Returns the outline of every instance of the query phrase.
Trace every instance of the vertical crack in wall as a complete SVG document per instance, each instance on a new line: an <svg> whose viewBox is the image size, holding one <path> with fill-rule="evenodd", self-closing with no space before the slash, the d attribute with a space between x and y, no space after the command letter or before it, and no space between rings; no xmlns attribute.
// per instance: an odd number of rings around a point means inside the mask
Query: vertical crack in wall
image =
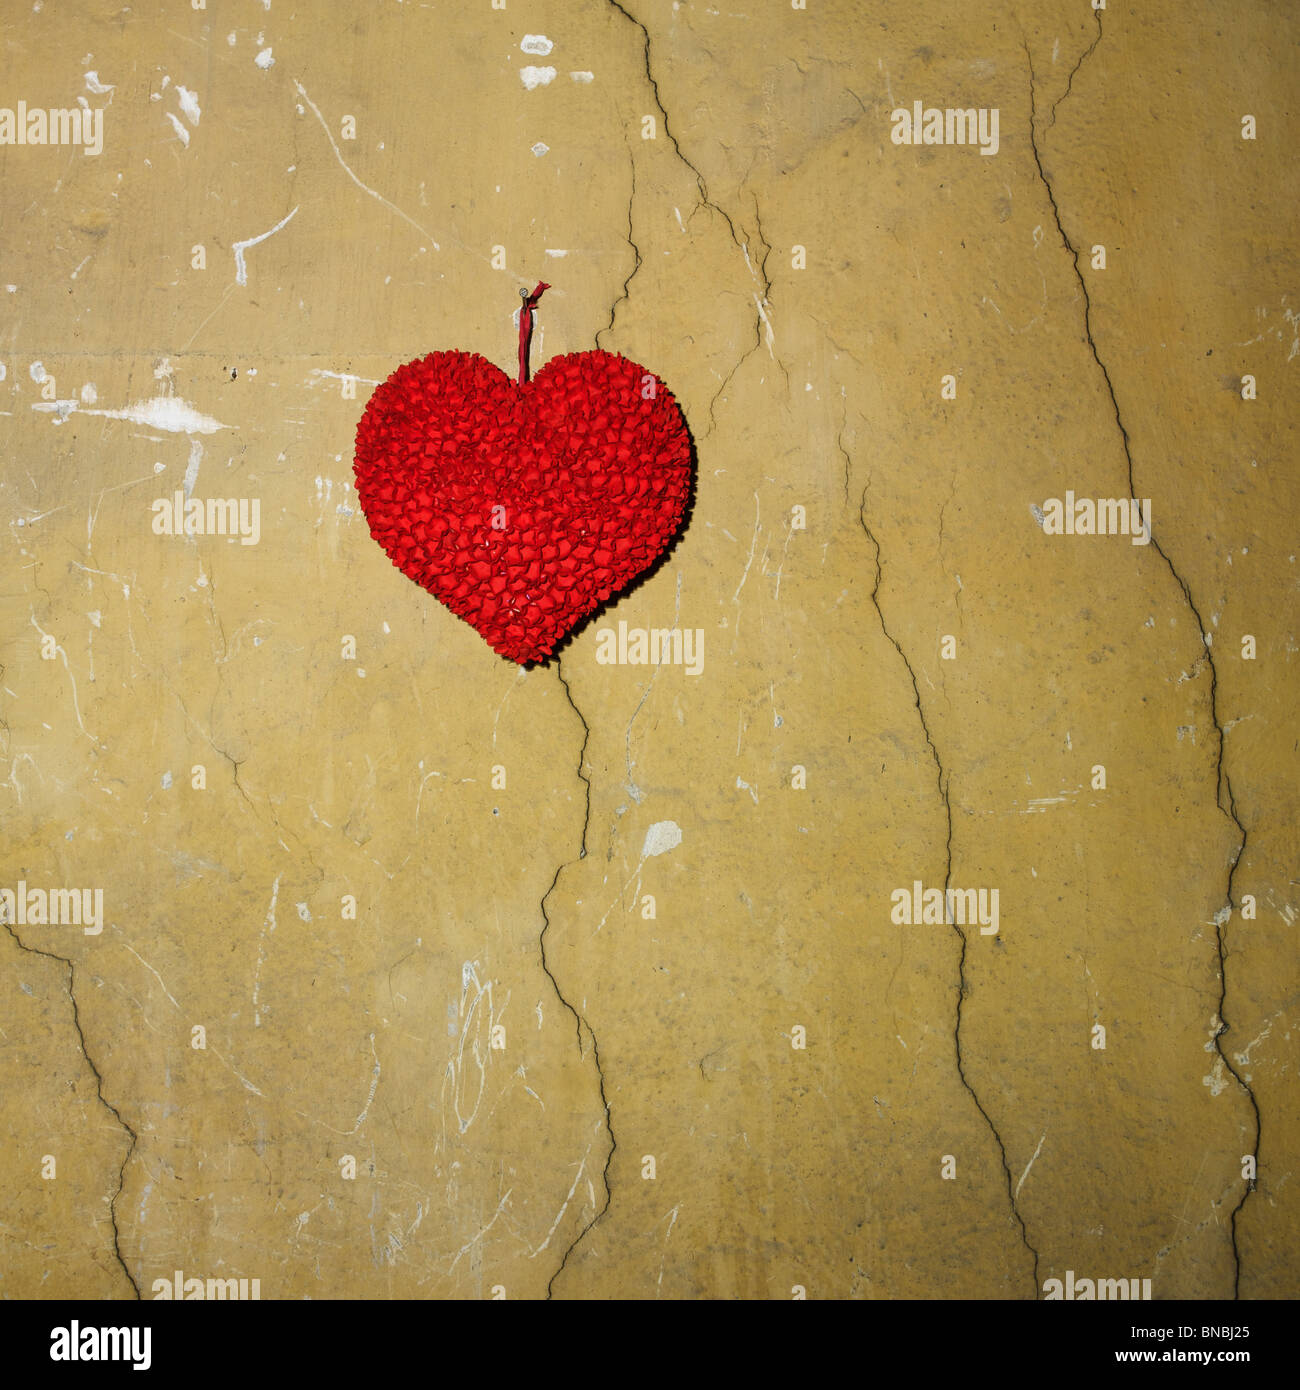
<svg viewBox="0 0 1300 1390"><path fill-rule="evenodd" d="M879 599L883 571L881 545L867 522L867 497L870 486L869 481L859 505L859 524L874 549L875 577L870 598L885 636L899 655L911 681L916 709L925 739L934 760L938 790L944 806L946 825L944 892L945 916L959 941L958 984L953 1037L958 1075L995 1140L1005 1180L1011 1213L1019 1229L1022 1242L1033 1259L1034 1299L1039 1297L1039 1254L1028 1238L1027 1228L1019 1209L1004 1141L966 1073L961 1033L964 1000L968 992L966 973L967 935L952 919L948 896L952 871L953 820L949 786L949 773L945 770L931 733L920 695L916 672L900 643L888 627ZM839 446L846 459L846 478L850 461L841 442Z"/></svg>
<svg viewBox="0 0 1300 1390"><path fill-rule="evenodd" d="M651 65L651 38L645 25L615 0L608 0L610 6L641 31L643 42L644 74L653 94L655 104L660 114L665 135L670 142L677 157L695 177L699 196L697 206L704 206L717 213L726 223L731 236L737 247L743 250L743 244L731 216L711 198L705 179L699 169L683 152L670 124Z"/></svg>
<svg viewBox="0 0 1300 1390"><path fill-rule="evenodd" d="M782 359L774 350L775 334L768 314L772 299L772 283L768 267L773 248L762 227L761 212L757 195L750 189L750 195L754 204L754 217L757 241L762 247L762 256L756 270L748 255L748 238L742 248L752 277L760 286L761 293L755 293L755 324L756 334L760 339L765 335L770 356L782 373L788 394L790 382L789 374Z"/></svg>
<svg viewBox="0 0 1300 1390"><path fill-rule="evenodd" d="M750 189L750 195L753 200L757 241L762 245L763 254L756 267L750 256L748 234L740 245L752 279L760 288L753 292L755 308L753 323L754 339L728 373L712 396L708 404L709 426L703 435L706 439L716 428L715 406L732 381L750 358L763 347L765 339L771 358L782 374L789 395L789 373L783 361L774 351L774 333L768 313L771 303L772 284L767 266L773 248L762 231L761 216L757 196Z"/></svg>
<svg viewBox="0 0 1300 1390"><path fill-rule="evenodd" d="M576 704L557 657L556 671L570 705L583 725L584 735L577 763L577 774L585 788L585 808L578 858L561 863L540 902L544 925L539 937L542 967L550 979L560 1004L573 1016L580 1057L585 1060L588 1051L584 1043L584 1029L596 1068L599 1093L609 1140L609 1148L602 1173L605 1195L604 1204L581 1229L565 1251L558 1267L548 1282L546 1299L553 1297L554 1284L563 1271L572 1252L610 1207L612 1196L609 1180L609 1170L617 1144L612 1124L611 1110L606 1090L605 1076L594 1031L589 1023L564 993L549 965L546 952L546 936L552 925L546 905L564 869L586 857L591 807L591 781L583 770L591 731L589 723Z"/></svg>
<svg viewBox="0 0 1300 1390"><path fill-rule="evenodd" d="M1081 54L1068 76L1066 86L1060 97L1053 103L1047 124L1044 130L1044 136L1054 126L1059 106L1070 96L1075 78L1084 64L1097 48L1102 36L1102 24L1100 10L1093 10L1093 16L1096 21L1096 33L1092 41ZM1031 83L1032 81L1032 60L1031 62Z"/></svg>
<svg viewBox="0 0 1300 1390"><path fill-rule="evenodd" d="M116 1204L124 1188L126 1167L138 1144L138 1135L117 1109L104 1095L103 1078L89 1053L79 1016L79 1010L74 990L75 966L70 958L27 945L23 942L11 924L6 921L4 925L8 933L21 950L59 962L67 968L67 994L72 1007L73 1023L84 1059L95 1079L98 1100L105 1107L128 1136L130 1141L119 1169L117 1187L108 1203L113 1239L114 1255L130 1285L137 1300L142 1299L142 1293L122 1254L116 1211Z"/></svg>
<svg viewBox="0 0 1300 1390"><path fill-rule="evenodd" d="M628 149L631 182L627 210L627 228L626 239L634 254L634 265L624 281L621 293L611 306L608 324L595 334L595 344L599 348L602 334L612 332L615 325L615 317L618 306L630 300L630 286L633 279L642 266L643 260L639 247L634 238L633 209L636 193L636 166L630 143Z"/></svg>
<svg viewBox="0 0 1300 1390"><path fill-rule="evenodd" d="M1250 1155L1258 1174L1262 1119L1254 1090L1232 1063L1222 1045L1222 1037L1231 1030L1225 1016L1227 986L1225 926L1237 904L1234 896L1236 872L1247 843L1247 829L1240 818L1224 764L1225 734L1218 710L1218 679L1211 638L1189 586L1151 529L1150 546L1162 559L1179 588L1201 636L1202 650L1191 668L1194 675L1201 666L1209 671L1209 716L1216 734L1216 806L1234 828L1238 842L1229 862L1224 904L1214 916L1220 987L1214 1045L1219 1058L1249 1102L1254 1120L1254 1138ZM1030 76L1030 145L1039 177L1047 195L1058 234L1070 257L1082 299L1084 336L1091 354L1104 382L1126 461L1129 497L1137 500L1130 436L1122 417L1112 377L1097 348L1092 329L1092 307L1086 278L1082 271L1079 252L1064 230L1054 188L1043 166L1037 136L1037 86L1032 54L1022 35ZM1231 1213L1230 1229L1233 1264L1233 1298L1239 1298L1241 1267L1237 1220L1250 1194L1256 1190L1257 1180L1243 1178L1243 1193ZM1100 17L1097 13L1099 33L1083 57L1094 50L1100 38ZM1064 96L1052 108L1052 122Z"/></svg>
<svg viewBox="0 0 1300 1390"><path fill-rule="evenodd" d="M707 207L722 218L749 268L749 273L762 288L762 295L755 295L754 342L745 351L709 401L709 428L705 432L705 439L716 429L715 405L740 369L763 345L763 334L772 342L772 326L767 318L767 308L772 298L772 281L767 274L767 259L772 253L772 247L763 234L762 220L758 212L758 197L754 197L754 212L759 238L763 244L763 258L757 269L749 258L749 247L730 213L710 196L708 184L696 165L685 154L673 131L651 64L651 36L640 20L622 7L618 0L609 0L610 6L641 31L642 56L645 66L645 78L653 94L665 135L673 147L673 152L694 176L698 195L694 208ZM790 376L783 361L773 353L773 360L781 369L788 391ZM637 251L637 269L641 264L641 253ZM631 216L628 212L628 229L631 223ZM608 326L613 328L613 315Z"/></svg>
<svg viewBox="0 0 1300 1390"><path fill-rule="evenodd" d="M616 0L608 0L610 6L637 28L642 35L644 73L662 122L664 133L671 144L675 155L694 177L698 196L695 210L703 206L718 214L725 222L733 242L744 256L753 279L761 285L762 294L755 294L754 341L731 369L708 404L709 426L705 433L705 438L716 429L715 404L745 362L763 346L765 332L771 349L772 332L767 313L770 302L771 284L766 265L772 249L763 234L757 199L753 194L758 237L764 246L764 254L757 270L750 258L748 244L731 215L711 196L703 173L685 154L673 130L653 71L651 57L652 41L647 27ZM788 391L789 373L781 359L773 352L773 359L782 372ZM641 263L638 249L637 270ZM629 241L631 236L629 208Z"/></svg>
<svg viewBox="0 0 1300 1390"><path fill-rule="evenodd" d="M707 407L709 420L708 428L704 432L704 438L708 438L716 428L715 405L746 361L761 347L761 336L756 327L755 341L733 366L722 381L710 400Z"/></svg>

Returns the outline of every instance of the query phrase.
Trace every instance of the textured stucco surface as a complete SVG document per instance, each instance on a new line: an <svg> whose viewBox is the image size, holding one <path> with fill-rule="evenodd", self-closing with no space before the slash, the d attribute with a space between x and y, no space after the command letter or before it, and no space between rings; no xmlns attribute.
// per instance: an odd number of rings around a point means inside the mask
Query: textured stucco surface
<svg viewBox="0 0 1300 1390"><path fill-rule="evenodd" d="M1297 13L1291 4L883 3L374 3L356 7L149 0L120 11L79 1L8 9L0 23L0 105L103 109L104 150L0 145L0 509L6 550L0 602L0 885L102 889L103 932L11 921L0 935L0 1295L128 1298L173 1275L258 1278L262 1297L601 1298L1032 1298L1064 1274L1151 1278L1156 1299L1297 1296L1296 645ZM370 538L350 483L353 430L373 384L413 356L460 347L512 368L518 288L546 279L532 361L600 346L646 364L680 400L698 449L691 526L661 570L576 634L549 666L519 671L395 570ZM260 501L259 539L153 534L151 504L175 493ZM1034 509L1065 496L1150 499L1151 539L1047 534ZM891 112L913 106L998 110L998 149L893 143ZM891 893L913 886L998 889L999 929L892 921ZM699 629L703 670L598 663L600 628Z"/></svg>

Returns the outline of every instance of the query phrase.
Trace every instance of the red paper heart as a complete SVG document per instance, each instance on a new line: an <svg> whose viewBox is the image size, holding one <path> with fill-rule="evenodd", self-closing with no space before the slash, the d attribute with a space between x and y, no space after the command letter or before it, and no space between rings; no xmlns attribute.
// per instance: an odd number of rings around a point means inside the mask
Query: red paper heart
<svg viewBox="0 0 1300 1390"><path fill-rule="evenodd" d="M399 569L476 629L496 652L520 664L543 659L586 616L655 562L678 529L689 502L692 449L686 424L671 394L653 374L622 357L597 350L557 357L521 386L479 354L444 350L407 363L376 388L357 427L354 471L359 498L374 537Z"/></svg>

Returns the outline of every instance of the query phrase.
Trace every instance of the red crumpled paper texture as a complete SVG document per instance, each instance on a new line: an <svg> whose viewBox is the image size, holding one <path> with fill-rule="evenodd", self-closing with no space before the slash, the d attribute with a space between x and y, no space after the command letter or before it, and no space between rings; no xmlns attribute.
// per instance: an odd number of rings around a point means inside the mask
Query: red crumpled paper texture
<svg viewBox="0 0 1300 1390"><path fill-rule="evenodd" d="M692 473L691 444L685 421L669 390L646 369L618 355L596 350L553 358L521 386L479 354L443 350L401 366L375 389L357 426L354 469L357 489L373 537L400 570L477 630L497 653L520 664L544 660L579 622L656 561L678 529L688 506Z"/></svg>

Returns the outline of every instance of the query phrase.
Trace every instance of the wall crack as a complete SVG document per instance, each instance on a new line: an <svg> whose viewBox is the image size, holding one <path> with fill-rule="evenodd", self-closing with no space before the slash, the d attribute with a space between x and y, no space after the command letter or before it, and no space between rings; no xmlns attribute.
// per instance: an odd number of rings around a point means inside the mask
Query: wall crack
<svg viewBox="0 0 1300 1390"><path fill-rule="evenodd" d="M6 921L3 926L21 950L58 962L67 968L67 994L72 1008L73 1022L83 1058L95 1078L97 1097L129 1137L130 1142L119 1169L117 1187L109 1201L109 1213L112 1230L114 1256L131 1286L135 1299L141 1300L142 1293L122 1254L116 1206L124 1188L126 1168L138 1144L138 1135L117 1109L104 1095L103 1078L90 1055L80 1021L79 1010L74 990L75 966L70 958L25 944L14 929L13 925Z"/></svg>
<svg viewBox="0 0 1300 1390"><path fill-rule="evenodd" d="M605 1195L604 1204L583 1227L565 1250L559 1265L548 1282L546 1299L552 1299L556 1280L564 1270L571 1254L594 1226L609 1210L612 1198L609 1180L609 1171L617 1143L614 1133L604 1071L595 1034L590 1024L564 993L549 965L546 953L546 936L552 924L546 905L564 869L586 857L591 807L591 781L583 770L591 732L590 725L573 699L571 690L557 658L556 671L569 703L583 726L584 735L577 763L577 774L585 788L585 809L578 858L560 863L540 903L544 925L539 937L542 968L550 980L561 1004L573 1016L580 1057L585 1061L588 1051L584 1039L584 1030L596 1069L600 1099L610 1145L602 1172Z"/></svg>
<svg viewBox="0 0 1300 1390"><path fill-rule="evenodd" d="M743 245L733 220L723 207L711 199L704 177L698 168L684 153L671 127L651 65L651 40L649 32L645 25L615 0L608 0L610 6L641 31L643 42L644 75L652 91L655 103L662 119L664 132L670 142L677 157L695 177L699 196L697 206L704 206L720 215L726 223L731 236L737 247L743 250Z"/></svg>
<svg viewBox="0 0 1300 1390"><path fill-rule="evenodd" d="M950 774L944 767L932 735L920 694L915 670L899 641L889 629L879 599L883 570L881 547L867 520L867 497L870 487L869 481L859 505L859 525L874 549L875 577L870 598L885 636L898 653L911 681L917 714L935 765L937 786L944 806L946 827L944 890L946 903L952 875L953 820L950 793ZM1033 1260L1034 1298L1039 1296L1039 1253L1029 1240L1026 1225L1020 1212L1005 1144L1001 1135L966 1073L961 1034L964 1001L969 991L966 975L967 935L955 922L949 922L959 942L958 985L953 1037L958 1076L995 1140L1004 1176L1011 1213L1019 1229L1021 1240Z"/></svg>
<svg viewBox="0 0 1300 1390"><path fill-rule="evenodd" d="M1192 677L1203 669L1209 672L1208 713L1216 735L1216 805L1234 829L1238 842L1229 862L1224 904L1214 917L1220 987L1214 1045L1219 1058L1249 1102L1254 1120L1254 1138L1251 1153L1258 1174L1262 1119L1254 1090L1233 1064L1222 1045L1222 1037L1231 1030L1224 1014L1227 990L1225 926L1235 906L1235 876L1248 839L1224 765L1225 735L1218 708L1218 679L1211 638L1189 586L1152 530L1149 545L1166 565L1196 623L1203 649L1192 664ZM1130 498L1137 500L1130 435L1124 423L1112 377L1097 348L1092 329L1092 307L1087 282L1081 268L1080 253L1064 229L1054 187L1042 164L1037 127L1037 85L1032 55L1027 41L1022 38L1030 75L1030 146L1040 180L1046 193L1058 234L1071 259L1082 300L1084 336L1095 364L1102 376L1124 452ZM1250 1195L1256 1190L1257 1179L1242 1179L1245 1188L1231 1215L1230 1228L1233 1263L1233 1298L1239 1298L1241 1266L1237 1219ZM1101 19L1097 12L1098 34L1073 71L1075 72L1101 39ZM1043 133L1050 129L1067 91L1052 107L1052 117Z"/></svg>
<svg viewBox="0 0 1300 1390"><path fill-rule="evenodd" d="M761 296L755 294L754 341L727 375L709 402L709 427L704 436L711 434L716 427L715 404L745 362L763 346L765 329L770 352L773 332L766 313L770 302L771 282L767 272L767 261L772 249L763 234L755 196L755 213L759 239L764 243L764 253L758 271L750 260L748 246L730 213L710 196L707 183L700 169L685 154L673 130L653 70L651 57L652 41L647 27L616 0L608 0L610 6L637 28L642 35L644 73L662 122L664 132L677 158L693 175L697 188L697 201L691 215L702 206L719 215L726 224L733 243L742 252L753 277L763 287ZM784 364L773 354L773 359L781 369L788 390L789 376ZM640 253L633 243L637 258L633 273L641 266ZM631 215L629 206L629 241L631 241ZM608 329L614 325L612 310ZM623 300L628 296L625 282Z"/></svg>
<svg viewBox="0 0 1300 1390"><path fill-rule="evenodd" d="M1053 104L1047 124L1044 130L1044 136L1054 126L1058 107L1070 96L1075 77L1097 47L1102 37L1102 24L1100 11L1096 10L1092 12L1097 24L1097 32L1092 41L1080 56L1068 76L1067 83L1064 91Z"/></svg>
<svg viewBox="0 0 1300 1390"><path fill-rule="evenodd" d="M753 200L757 240L764 252L756 267L749 254L748 235L741 245L751 277L760 289L754 292L755 313L753 322L754 340L731 369L711 398L708 406L709 424L704 437L708 437L716 429L715 405L747 361L766 344L772 360L780 370L784 379L788 397L789 389L789 373L783 361L774 351L775 336L769 315L772 284L767 266L773 248L763 233L758 197L751 190L750 195Z"/></svg>
<svg viewBox="0 0 1300 1390"><path fill-rule="evenodd" d="M643 259L638 246L634 238L633 207L636 194L636 170L635 159L629 144L628 148L631 182L627 211L627 228L626 239L633 252L635 259L633 267L625 279L621 293L611 306L608 324L595 334L595 343L599 348L601 335L614 330L617 306L630 300L630 286L633 279L642 267Z"/></svg>

